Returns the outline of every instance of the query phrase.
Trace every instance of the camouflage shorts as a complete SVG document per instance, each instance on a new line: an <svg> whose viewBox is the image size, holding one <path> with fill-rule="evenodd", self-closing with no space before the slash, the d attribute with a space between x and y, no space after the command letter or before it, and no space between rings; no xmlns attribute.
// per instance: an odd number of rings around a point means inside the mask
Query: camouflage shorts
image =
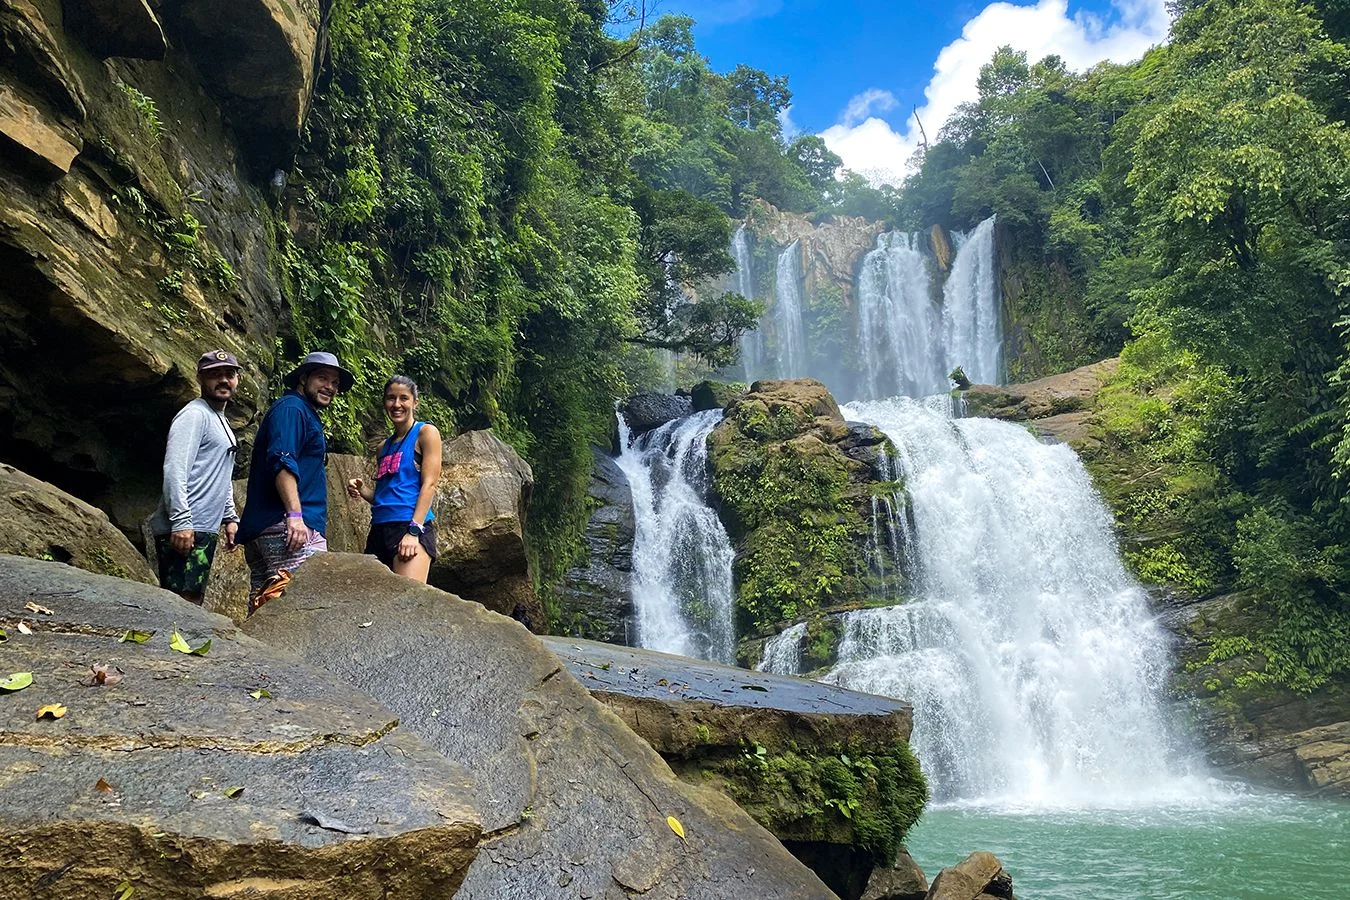
<svg viewBox="0 0 1350 900"><path fill-rule="evenodd" d="M174 549L169 535L157 535L155 540L161 587L179 594L194 594L200 596L204 594L218 540L218 534L195 531L195 546L185 557Z"/></svg>

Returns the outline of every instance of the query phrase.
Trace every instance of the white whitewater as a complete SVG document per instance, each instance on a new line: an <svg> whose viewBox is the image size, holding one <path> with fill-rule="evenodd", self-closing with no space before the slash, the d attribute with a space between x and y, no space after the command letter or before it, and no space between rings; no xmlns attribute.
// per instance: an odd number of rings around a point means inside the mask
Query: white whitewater
<svg viewBox="0 0 1350 900"><path fill-rule="evenodd" d="M805 336L803 318L801 255L800 241L794 241L779 254L776 267L775 294L772 312L772 319L775 342L775 357L772 375L781 379L806 376Z"/></svg>
<svg viewBox="0 0 1350 900"><path fill-rule="evenodd" d="M913 742L937 799L1032 807L1130 805L1193 796L1202 781L1184 776L1160 691L1169 678L1169 651L1164 631L1153 622L1145 596L1120 563L1110 518L1077 457L1067 446L1041 444L1020 426L987 419L952 420L944 404L898 398L847 405L846 416L878 425L893 440L912 504L912 602L847 614L839 662L825 680L860 690L908 699L916 709Z"/></svg>
<svg viewBox="0 0 1350 900"><path fill-rule="evenodd" d="M761 661L755 666L755 670L777 674L793 675L800 672L802 661L802 643L806 634L806 623L796 623L768 640L765 644Z"/></svg>
<svg viewBox="0 0 1350 900"><path fill-rule="evenodd" d="M730 663L734 661L732 561L734 554L729 537L708 500L707 436L722 418L721 410L710 410L676 420L632 440L622 414L618 417L622 452L617 462L630 482L636 525L633 553L632 595L635 611L638 647Z"/></svg>
<svg viewBox="0 0 1350 900"><path fill-rule="evenodd" d="M864 400L898 395L920 397L945 392L949 387L948 375L959 365L973 382L998 384L1002 378L1001 353L1002 338L1000 294L994 256L994 217L989 217L968 234L957 232L952 235L955 255L938 300L932 279L937 267L927 249L927 234L919 232L891 232L878 235L876 248L865 256L857 279L858 345L862 368L857 395Z"/></svg>

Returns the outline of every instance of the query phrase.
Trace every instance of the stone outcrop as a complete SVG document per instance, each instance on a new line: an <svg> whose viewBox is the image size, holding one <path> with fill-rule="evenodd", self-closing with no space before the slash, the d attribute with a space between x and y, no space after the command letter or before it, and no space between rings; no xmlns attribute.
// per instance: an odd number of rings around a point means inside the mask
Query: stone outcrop
<svg viewBox="0 0 1350 900"><path fill-rule="evenodd" d="M846 424L833 397L819 381L756 381L749 393L726 406L725 417L709 437L709 458L722 518L738 552L735 563L739 633L766 635L775 624L803 619L838 608L851 608L875 595L898 594L903 587L894 568L883 576L871 555L873 497L883 495L891 502L904 503L903 488L884 480L876 462L886 437L872 426Z"/></svg>
<svg viewBox="0 0 1350 900"><path fill-rule="evenodd" d="M125 881L138 897L183 898L247 896L283 900L317 896L359 898L452 896L477 852L481 827L464 771L400 726L396 715L350 686L240 634L231 623L155 588L51 563L0 555L0 622L8 633L4 671L32 672L32 686L0 696L0 827L0 896L77 900L114 896ZM205 655L184 654L168 646L175 630L194 647L212 641ZM67 710L58 720L35 719L35 709L59 703ZM127 630L154 632L146 643L118 642ZM90 686L96 665L112 676ZM27 611L28 602L48 608L51 615ZM29 621L33 634L20 634L14 626Z"/></svg>
<svg viewBox="0 0 1350 900"><path fill-rule="evenodd" d="M244 362L244 380L228 417L247 432L266 400L281 306L275 260L274 219L255 167L269 154L251 128L284 120L294 136L311 81L319 10L310 0L240 0L224 18L212 4L133 0L13 0L0 6L0 41L7 49L0 66L0 300L0 458L101 507L128 534L153 507L161 461L154 445L179 407L196 394L193 363L202 350L223 346ZM284 99L291 112L268 111L269 97ZM238 73L232 82L208 57Z"/></svg>
<svg viewBox="0 0 1350 900"><path fill-rule="evenodd" d="M715 409L723 409L733 400L744 394L747 389L745 384L705 380L695 385L691 391L692 408L694 412Z"/></svg>
<svg viewBox="0 0 1350 900"><path fill-rule="evenodd" d="M151 567L124 535L114 527L103 512L51 485L33 478L11 466L0 464L0 553L63 562L87 571L117 576L156 586L158 581Z"/></svg>
<svg viewBox="0 0 1350 900"><path fill-rule="evenodd" d="M858 900L873 871L890 871L876 862L896 860L898 843L917 818L927 797L926 785L907 743L913 722L910 704L802 679L766 674L662 653L565 638L549 638L544 641L582 684L660 754L683 780L723 790L805 862L844 900Z"/></svg>
<svg viewBox="0 0 1350 900"><path fill-rule="evenodd" d="M984 898L998 898L1009 900L1013 899L1012 878L1003 868L1002 864L992 853L977 851L958 864L945 868L935 877L925 900L980 900Z"/></svg>
<svg viewBox="0 0 1350 900"><path fill-rule="evenodd" d="M924 873L906 849L901 847L889 865L878 867L871 873L860 900L924 900L929 889L929 883Z"/></svg>
<svg viewBox="0 0 1350 900"><path fill-rule="evenodd" d="M691 396L645 392L636 394L624 401L620 409L632 433L636 435L649 431L676 419L689 415L694 411Z"/></svg>
<svg viewBox="0 0 1350 900"><path fill-rule="evenodd" d="M1032 423L1043 434L1050 438L1069 444L1077 449L1088 450L1094 445L1090 424L1096 394L1119 366L1119 358L1112 358L1064 373L1021 384L999 385L973 385L963 393L968 415Z"/></svg>
<svg viewBox="0 0 1350 900"><path fill-rule="evenodd" d="M327 553L302 565L286 595L263 608L245 625L246 632L363 688L395 712L400 723L473 772L473 802L482 814L484 837L458 898L626 896L722 900L729 897L821 898L833 896L812 872L797 862L772 836L718 791L680 782L656 753L589 694L546 647L517 624L437 590L396 577L369 558ZM673 817L685 835L679 836L666 818Z"/></svg>
<svg viewBox="0 0 1350 900"><path fill-rule="evenodd" d="M481 603L499 613L527 620L533 630L543 630L547 623L532 583L524 536L527 509L533 493L534 477L529 465L508 445L488 431L471 431L444 443L442 476L432 505L436 513L438 557L431 569L429 583Z"/></svg>
<svg viewBox="0 0 1350 900"><path fill-rule="evenodd" d="M599 448L593 447L594 467L587 494L594 509L585 528L586 557L564 575L562 583L555 589L557 614L553 632L617 644L631 643L633 615L631 585L636 524L630 487L627 478L614 459Z"/></svg>

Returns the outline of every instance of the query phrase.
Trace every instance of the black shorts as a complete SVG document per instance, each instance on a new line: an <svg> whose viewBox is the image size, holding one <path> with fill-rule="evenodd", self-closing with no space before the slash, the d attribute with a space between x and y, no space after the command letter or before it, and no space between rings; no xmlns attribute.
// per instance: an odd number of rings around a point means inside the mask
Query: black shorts
<svg viewBox="0 0 1350 900"><path fill-rule="evenodd" d="M366 554L374 555L384 564L391 569L398 556L398 548L403 536L408 535L408 523L382 523L373 524L364 550ZM419 543L433 562L437 558L435 523L428 523L419 539Z"/></svg>

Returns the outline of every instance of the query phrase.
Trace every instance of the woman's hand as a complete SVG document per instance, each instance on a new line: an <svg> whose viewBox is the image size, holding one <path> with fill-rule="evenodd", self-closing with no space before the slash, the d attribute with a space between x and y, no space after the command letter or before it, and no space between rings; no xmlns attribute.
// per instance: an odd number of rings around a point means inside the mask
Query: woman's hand
<svg viewBox="0 0 1350 900"><path fill-rule="evenodd" d="M410 534L406 534L401 538L398 549L398 555L400 559L405 561L413 559L417 554L420 543L418 537Z"/></svg>
<svg viewBox="0 0 1350 900"><path fill-rule="evenodd" d="M370 501L363 479L359 478L353 478L347 482L347 493L351 499L362 499L368 502Z"/></svg>

